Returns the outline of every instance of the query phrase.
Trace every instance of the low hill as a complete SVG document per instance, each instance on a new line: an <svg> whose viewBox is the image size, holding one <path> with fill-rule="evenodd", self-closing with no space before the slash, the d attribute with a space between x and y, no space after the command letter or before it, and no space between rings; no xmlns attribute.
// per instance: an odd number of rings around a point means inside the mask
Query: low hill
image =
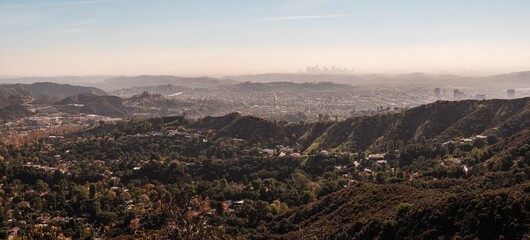
<svg viewBox="0 0 530 240"><path fill-rule="evenodd" d="M262 140L269 141L276 139L284 139L285 135L282 130L282 126L269 121L258 118L251 116L243 116L235 119L229 124L223 128L219 131L218 136L228 136L232 137L245 139L251 142L262 142Z"/></svg>
<svg viewBox="0 0 530 240"><path fill-rule="evenodd" d="M0 120L12 120L17 119L19 118L33 115L33 113L29 111L26 107L20 104L13 104L0 109Z"/></svg>
<svg viewBox="0 0 530 240"><path fill-rule="evenodd" d="M116 117L122 117L126 116L128 112L125 106L123 106L121 98L114 96L100 96L92 94L84 93L69 97L68 97L56 103L56 105L63 106L66 110L88 114L93 114L105 116Z"/></svg>
<svg viewBox="0 0 530 240"><path fill-rule="evenodd" d="M10 106L8 105L17 104L22 104L24 101L24 99L31 96L31 94L27 91L17 89L5 88L1 88L0 86L0 108Z"/></svg>
<svg viewBox="0 0 530 240"><path fill-rule="evenodd" d="M196 126L203 128L208 128L216 130L219 130L227 126L236 120L242 117L242 115L238 113L233 113L218 117L213 117L209 116L198 120L196 124Z"/></svg>

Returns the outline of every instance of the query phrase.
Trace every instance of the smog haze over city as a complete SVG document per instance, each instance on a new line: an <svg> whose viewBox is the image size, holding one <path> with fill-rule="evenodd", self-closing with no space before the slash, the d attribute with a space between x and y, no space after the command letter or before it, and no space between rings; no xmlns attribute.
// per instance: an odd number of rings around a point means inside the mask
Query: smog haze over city
<svg viewBox="0 0 530 240"><path fill-rule="evenodd" d="M518 0L442 0L370 0L225 0L1 0L0 5L0 239L334 239L530 239L530 20L530 1Z"/></svg>

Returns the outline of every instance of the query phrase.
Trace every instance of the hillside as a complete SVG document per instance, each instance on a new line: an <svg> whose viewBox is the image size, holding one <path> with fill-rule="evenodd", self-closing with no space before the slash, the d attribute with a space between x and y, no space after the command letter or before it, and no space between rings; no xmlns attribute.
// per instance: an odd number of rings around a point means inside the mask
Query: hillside
<svg viewBox="0 0 530 240"><path fill-rule="evenodd" d="M27 91L15 89L5 88L1 88L0 86L0 108L8 106L14 104L20 104L24 102L24 98L31 96L31 94Z"/></svg>
<svg viewBox="0 0 530 240"><path fill-rule="evenodd" d="M271 121L235 113L219 117L188 119L182 116L153 118L135 117L122 120L99 123L82 131L65 134L63 138L47 140L48 145L29 144L3 149L6 190L7 211L24 207L17 219L28 221L42 212L51 213L61 210L61 218L83 214L85 218L81 229L48 220L49 225L71 230L68 236L79 237L86 227L110 230L99 235L113 239L135 238L174 239L183 235L190 239L211 239L215 235L222 239L527 239L530 232L530 130L527 113L530 99L438 102L407 110L400 113L315 123ZM59 106L78 111L94 103L119 106L120 98L82 94L61 100ZM24 188L58 196L42 199L29 191L23 198L16 198L15 182L17 178ZM70 174L40 170L40 166L67 167ZM195 233L176 231L174 226L186 228L202 227ZM144 94L134 97L138 100L157 96ZM4 234L17 223L5 223Z"/></svg>
<svg viewBox="0 0 530 240"><path fill-rule="evenodd" d="M298 142L307 150L326 149L340 149L350 151L361 151L369 149L378 150L389 144L395 145L399 143L404 144L423 140L441 142L448 141L458 137L469 137L477 135L494 135L500 137L510 136L523 129L530 127L530 98L510 100L497 100L477 101L471 100L455 102L449 101L440 101L407 110L401 113L364 117L352 118L339 122L311 123L294 123L290 124L279 122L275 123L252 117L238 116L229 118L230 122L223 118L223 128L216 123L214 127L222 130L217 135L242 138L270 146L282 143L286 137L293 143Z"/></svg>
<svg viewBox="0 0 530 240"><path fill-rule="evenodd" d="M88 114L93 114L105 116L116 117L125 117L128 113L127 109L123 106L121 98L114 96L100 96L92 94L84 93L62 99L62 100L55 104L61 106L68 111L78 112Z"/></svg>
<svg viewBox="0 0 530 240"><path fill-rule="evenodd" d="M384 185L367 183L362 183L329 195L316 202L294 209L268 223L268 229L274 233L268 237L275 239L423 239L434 239L442 236L446 239L477 237L481 239L490 239L494 236L502 235L507 239L518 239L523 233L517 223L527 222L527 215L520 211L525 208L525 201L530 200L528 193L521 196L515 196L515 192L525 192L520 187L514 187L504 190L474 190L449 194L441 189L432 189L424 190L404 184L388 184Z"/></svg>
<svg viewBox="0 0 530 240"><path fill-rule="evenodd" d="M0 121L5 120L10 120L17 119L21 117L24 117L33 115L33 113L29 111L26 107L20 104L13 104L0 109Z"/></svg>
<svg viewBox="0 0 530 240"><path fill-rule="evenodd" d="M442 101L414 108L398 114L353 118L337 123L290 124L269 122L258 118L236 115L217 119L224 127L216 125L214 129L220 129L217 136L242 138L252 143L269 144L290 144L285 138L303 143L307 153L319 149L327 150L337 148L346 151L384 151L388 148L399 149L398 142L408 148L401 148L400 162L412 153L412 162L406 163L409 168L422 170L426 180L420 184L409 183L385 184L359 183L329 195L325 195L316 202L295 208L276 218L265 221L261 226L260 234L268 232L263 239L425 239L431 239L442 236L449 240L456 237L490 239L494 236L502 236L507 239L518 239L527 233L528 216L523 209L528 209L529 187L523 184L528 175L523 166L528 163L530 136L530 98L525 99L447 102ZM493 136L502 140L479 151L484 155L473 160L470 155L466 158L467 164L476 164L473 168L482 174L474 174L463 178L437 179L439 170L427 170L426 166L436 169L434 160L415 164L418 158L436 156L429 152L431 147L446 141L475 135ZM411 146L423 148L410 150Z"/></svg>
<svg viewBox="0 0 530 240"><path fill-rule="evenodd" d="M328 136L320 140L323 146L332 148L339 147L350 147L347 145L360 146L352 149L364 150L370 147L377 149L382 147L386 144L400 142L407 143L415 141L428 140L435 140L439 142L445 142L457 137L470 137L476 135L495 135L501 137L509 136L530 126L530 98L512 100L464 101L455 102L442 101L417 107L398 114L382 117L365 117L365 121L355 122L349 125L348 121L336 124L328 130ZM372 135L360 141L356 138L363 134L350 134L345 141L336 141L338 134L333 133L337 131L352 133L355 128L369 131Z"/></svg>
<svg viewBox="0 0 530 240"><path fill-rule="evenodd" d="M32 99L32 95L27 91L19 89L7 88L2 88L0 84L0 120L11 120L31 115L34 114L30 112L26 106L23 106L24 102L28 101L28 99Z"/></svg>

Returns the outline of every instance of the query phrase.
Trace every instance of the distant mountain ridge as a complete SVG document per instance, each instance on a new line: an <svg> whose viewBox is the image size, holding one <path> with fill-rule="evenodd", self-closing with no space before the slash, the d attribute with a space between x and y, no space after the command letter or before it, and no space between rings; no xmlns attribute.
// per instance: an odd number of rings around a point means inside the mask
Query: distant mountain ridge
<svg viewBox="0 0 530 240"><path fill-rule="evenodd" d="M20 84L22 83L12 84L0 85L0 88L5 89L9 89L22 90L34 95L51 97L62 98L78 94L85 93L89 93L97 95L106 95L105 91L97 88L92 87L88 87L78 86L67 84L61 84L49 82L37 82L30 84Z"/></svg>
<svg viewBox="0 0 530 240"><path fill-rule="evenodd" d="M530 71L525 71L521 72L517 72L502 74L491 76L487 78L487 81L491 83L500 84L507 84L508 86L515 87L523 87L530 88Z"/></svg>
<svg viewBox="0 0 530 240"><path fill-rule="evenodd" d="M420 85L440 85L441 82L446 85L461 85L466 86L477 84L489 84L499 86L506 86L518 88L526 88L530 87L530 71L517 72L481 77L460 76L447 74L435 74L415 73L396 75L374 74L351 74L347 75L323 74L309 74L301 73L297 74L291 73L273 73L250 75L227 76L226 78L244 82L248 81L253 82L278 82L285 81L297 83L308 82L330 82L347 84L352 85L405 85L409 84Z"/></svg>
<svg viewBox="0 0 530 240"><path fill-rule="evenodd" d="M140 87L162 85L170 85L181 86L191 88L204 88L217 87L222 85L226 85L235 83L235 81L226 79L219 79L207 77L198 77L194 78L190 77L182 77L165 75L140 75L142 76L124 77L119 77L105 80L103 83L103 87L110 89L115 89L135 87Z"/></svg>
<svg viewBox="0 0 530 240"><path fill-rule="evenodd" d="M18 83L29 84L39 82L51 82L56 83L95 87L107 90L113 90L137 87L168 85L180 86L190 88L209 88L216 87L244 82L259 82L263 83L278 82L291 82L295 83L318 82L329 82L346 84L355 86L360 85L405 85L409 84L420 85L440 85L440 81L447 85L468 86L478 84L487 84L515 88L530 88L530 71L516 72L486 76L463 76L448 74L435 74L413 73L393 75L387 74L319 74L293 73L273 73L238 75L229 75L221 78L207 77L184 77L169 75L150 75L128 76L66 76L44 77L13 77L7 76L0 79L0 84L13 84Z"/></svg>

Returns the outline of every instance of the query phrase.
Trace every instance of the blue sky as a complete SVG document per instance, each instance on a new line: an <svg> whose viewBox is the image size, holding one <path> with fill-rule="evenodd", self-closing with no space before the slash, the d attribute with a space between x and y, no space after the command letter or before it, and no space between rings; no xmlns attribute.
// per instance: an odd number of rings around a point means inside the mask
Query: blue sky
<svg viewBox="0 0 530 240"><path fill-rule="evenodd" d="M127 74L215 75L272 72L297 72L309 65L331 65L353 68L359 73L397 73L414 72L472 74L486 74L530 69L530 1L516 0L484 0L480 1L458 0L375 0L367 1L345 0L242 0L238 1L202 0L185 1L173 0L1 0L0 7L0 75L68 75Z"/></svg>

